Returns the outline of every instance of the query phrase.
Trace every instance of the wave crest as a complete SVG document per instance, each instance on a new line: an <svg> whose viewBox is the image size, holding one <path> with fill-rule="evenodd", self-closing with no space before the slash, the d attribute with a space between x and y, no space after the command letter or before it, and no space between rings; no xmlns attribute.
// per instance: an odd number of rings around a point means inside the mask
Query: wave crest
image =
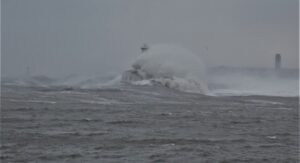
<svg viewBox="0 0 300 163"><path fill-rule="evenodd" d="M179 89L177 90L206 94L208 91L205 74L205 67L199 56L181 47L172 45L155 45L150 47L147 51L143 52L135 61L132 65L132 68L122 74L122 81L129 82L133 84L145 85L149 85L158 84L170 88Z"/></svg>

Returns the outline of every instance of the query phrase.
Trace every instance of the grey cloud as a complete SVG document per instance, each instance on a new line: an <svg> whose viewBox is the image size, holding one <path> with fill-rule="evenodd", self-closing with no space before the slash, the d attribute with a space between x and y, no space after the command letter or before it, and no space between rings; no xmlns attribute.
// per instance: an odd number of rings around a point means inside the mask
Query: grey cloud
<svg viewBox="0 0 300 163"><path fill-rule="evenodd" d="M283 54L283 66L294 68L298 67L298 35L298 0L292 0L285 1L279 0L163 0L146 1L140 0L39 0L3 0L1 5L2 13L2 53L1 57L2 75L7 76L18 76L26 73L26 67L30 66L34 74L44 74L54 76L76 73L82 74L120 72L128 67L139 53L139 47L145 42L150 44L161 43L172 43L179 44L202 56L208 66L228 65L235 66L262 67L272 67L274 54L278 52Z"/></svg>

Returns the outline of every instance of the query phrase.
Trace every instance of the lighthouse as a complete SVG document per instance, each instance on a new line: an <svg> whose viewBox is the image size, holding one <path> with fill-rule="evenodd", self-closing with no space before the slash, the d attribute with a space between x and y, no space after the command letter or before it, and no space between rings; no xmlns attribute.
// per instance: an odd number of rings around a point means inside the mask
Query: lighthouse
<svg viewBox="0 0 300 163"><path fill-rule="evenodd" d="M281 55L279 53L275 55L275 69L278 70L281 68Z"/></svg>
<svg viewBox="0 0 300 163"><path fill-rule="evenodd" d="M148 50L149 48L147 44L143 44L143 46L141 48L142 53Z"/></svg>

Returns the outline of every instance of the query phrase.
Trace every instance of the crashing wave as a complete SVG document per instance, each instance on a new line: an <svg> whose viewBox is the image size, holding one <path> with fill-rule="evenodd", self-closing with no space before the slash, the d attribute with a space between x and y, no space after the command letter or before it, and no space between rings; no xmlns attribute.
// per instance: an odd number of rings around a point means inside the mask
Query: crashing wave
<svg viewBox="0 0 300 163"><path fill-rule="evenodd" d="M208 93L205 74L205 69L204 65L201 60L200 57L185 49L181 47L170 45L154 45L147 50L142 53L135 61L132 65L132 68L122 74L122 81L129 82L133 84L146 85L152 85L156 84L175 89L183 91L200 93L204 94Z"/></svg>

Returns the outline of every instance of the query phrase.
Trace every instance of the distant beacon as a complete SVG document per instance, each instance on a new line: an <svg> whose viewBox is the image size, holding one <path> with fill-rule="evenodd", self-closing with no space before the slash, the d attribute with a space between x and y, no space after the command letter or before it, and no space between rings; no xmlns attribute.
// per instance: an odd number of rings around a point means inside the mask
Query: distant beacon
<svg viewBox="0 0 300 163"><path fill-rule="evenodd" d="M275 69L278 70L281 68L281 55L280 54L276 54L275 57Z"/></svg>
<svg viewBox="0 0 300 163"><path fill-rule="evenodd" d="M147 44L143 44L143 46L141 48L142 53L148 50L149 48Z"/></svg>
<svg viewBox="0 0 300 163"><path fill-rule="evenodd" d="M31 73L30 75L30 67L28 65L26 68L26 76L29 77L30 77Z"/></svg>

